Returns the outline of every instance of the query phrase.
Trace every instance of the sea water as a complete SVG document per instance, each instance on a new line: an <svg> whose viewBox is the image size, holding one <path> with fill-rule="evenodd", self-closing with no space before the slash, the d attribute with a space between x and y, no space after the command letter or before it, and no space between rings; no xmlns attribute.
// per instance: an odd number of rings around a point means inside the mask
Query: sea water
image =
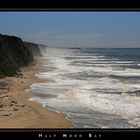
<svg viewBox="0 0 140 140"><path fill-rule="evenodd" d="M30 90L35 94L30 100L34 100L40 103L44 106L61 113L67 113L68 119L72 121L75 128L140 128L140 49L134 48L100 48L78 49L56 48L52 48L48 47L46 50L46 55L42 59L43 64L46 68L46 72L35 74L39 78L44 79L44 83L35 83L31 86ZM53 95L49 99L48 95Z"/></svg>

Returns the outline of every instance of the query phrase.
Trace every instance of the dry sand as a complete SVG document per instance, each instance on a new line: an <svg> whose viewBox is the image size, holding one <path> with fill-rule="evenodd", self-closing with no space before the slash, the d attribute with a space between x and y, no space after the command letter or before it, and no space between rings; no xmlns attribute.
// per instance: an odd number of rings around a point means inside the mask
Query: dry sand
<svg viewBox="0 0 140 140"><path fill-rule="evenodd" d="M25 92L25 89L28 89L32 84L33 83L37 83L42 81L40 80L33 75L36 73L45 71L47 70L38 63L40 62L35 62L36 64L31 66L25 67L21 69L23 75L22 75L15 77L8 77L0 79L0 85L2 85L0 91L0 128L70 128L72 127L72 123L68 120L66 119L66 115L64 114L57 113L52 111L47 108L42 107L39 103L32 101L27 100L32 96L32 93Z"/></svg>

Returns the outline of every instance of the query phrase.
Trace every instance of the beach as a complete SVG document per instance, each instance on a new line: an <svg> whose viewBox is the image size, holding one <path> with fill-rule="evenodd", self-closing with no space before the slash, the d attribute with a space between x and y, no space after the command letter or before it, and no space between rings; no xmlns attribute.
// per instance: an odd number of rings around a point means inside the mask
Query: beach
<svg viewBox="0 0 140 140"><path fill-rule="evenodd" d="M73 127L76 128L139 128L140 126L140 108L139 110L140 102L140 98L139 94L140 88L140 61L138 60L140 52L140 49L105 49L93 48L85 49L87 48L77 49L55 48L49 48L48 46L46 55L43 59L43 65L47 67L47 72L41 73L35 75L41 79L44 79L44 81L40 83L33 84L30 90L34 93L31 100L38 102L44 106L46 106L61 113L66 113L70 121L73 122ZM45 95L50 96L55 96L52 98L44 98ZM127 55L124 56L125 52Z"/></svg>
<svg viewBox="0 0 140 140"><path fill-rule="evenodd" d="M52 111L48 108L45 108L40 104L34 101L29 101L29 98L31 98L33 93L28 92L24 91L29 88L33 83L38 83L42 81L36 77L35 74L41 72L46 71L46 68L42 67L39 61L36 60L34 65L27 66L22 68L21 71L21 75L10 77L1 78L0 81L1 86L2 84L0 91L0 128L70 128L72 127L72 123L68 120L67 121L66 116L65 114L57 113Z"/></svg>

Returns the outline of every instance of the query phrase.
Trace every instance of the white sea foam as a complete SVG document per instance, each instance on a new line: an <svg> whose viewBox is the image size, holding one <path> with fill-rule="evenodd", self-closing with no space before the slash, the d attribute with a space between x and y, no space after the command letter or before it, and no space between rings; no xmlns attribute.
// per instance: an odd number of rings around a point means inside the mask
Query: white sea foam
<svg viewBox="0 0 140 140"><path fill-rule="evenodd" d="M77 100L78 101L83 105L85 105L91 109L104 112L112 113L117 115L121 115L126 118L128 119L135 118L140 116L140 107L139 109L140 103L140 97L137 97L119 94L100 94L95 92L89 93L91 91L77 91L77 93L73 95Z"/></svg>
<svg viewBox="0 0 140 140"><path fill-rule="evenodd" d="M32 100L35 100L46 106L46 105L61 112L66 112L68 113L74 111L77 107L80 111L80 107L85 107L88 109L106 113L120 115L129 120L129 122L135 124L139 125L140 110L139 105L140 107L140 97L128 95L130 94L126 94L128 92L134 92L140 89L140 84L130 83L124 83L117 79L110 77L113 76L120 76L124 78L129 77L140 76L140 72L139 69L131 68L123 68L120 66L129 66L133 65L134 61L121 61L117 59L112 59L112 61L106 61L105 57L97 54L95 56L89 55L74 55L72 51L67 49L48 48L48 54L44 57L49 64L49 66L54 68L53 71L44 72L42 73L36 74L37 77L47 79L52 79L44 83L36 83L31 86L33 91L40 92L44 94L48 94L57 95L57 97L53 98L43 99L39 97L32 98ZM109 127L102 124L97 124L98 126L103 127ZM76 64L80 63L78 66L71 64L77 61ZM87 65L89 66L84 66L84 62ZM94 63L94 64L87 63L89 62ZM82 78L83 75L82 80L76 78ZM70 59L64 59L68 57ZM97 77L99 76L105 76L103 77ZM79 61L84 61L83 63ZM72 73L74 75L71 77ZM125 94L120 94L124 92Z"/></svg>

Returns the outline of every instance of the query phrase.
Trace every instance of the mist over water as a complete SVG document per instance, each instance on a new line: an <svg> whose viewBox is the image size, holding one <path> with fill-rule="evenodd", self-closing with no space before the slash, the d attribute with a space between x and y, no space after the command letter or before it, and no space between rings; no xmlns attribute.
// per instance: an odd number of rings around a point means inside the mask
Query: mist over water
<svg viewBox="0 0 140 140"><path fill-rule="evenodd" d="M36 74L36 76L40 78L45 79L44 83L35 83L32 85L30 90L35 94L30 100L34 100L40 103L45 107L46 106L58 112L66 113L68 117L73 123L74 127L83 128L129 128L140 127L140 55L140 49L94 49L75 49L53 48L47 47L47 54L43 57L42 61L44 66L46 66L47 70L46 72Z"/></svg>

